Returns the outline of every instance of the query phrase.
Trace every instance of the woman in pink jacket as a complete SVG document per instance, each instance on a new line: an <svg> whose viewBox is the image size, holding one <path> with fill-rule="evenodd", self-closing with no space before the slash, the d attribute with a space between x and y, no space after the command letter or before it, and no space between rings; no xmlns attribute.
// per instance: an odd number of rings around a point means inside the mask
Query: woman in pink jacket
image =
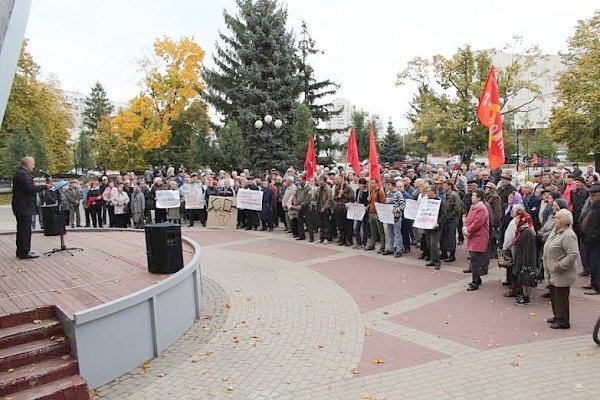
<svg viewBox="0 0 600 400"><path fill-rule="evenodd" d="M467 216L463 230L464 236L467 237L467 245L470 255L470 268L472 272L472 281L468 286L467 290L472 291L477 290L482 283L480 275L482 271L489 262L488 244L489 238L489 212L487 206L483 201L485 194L482 189L477 189L472 194L472 204Z"/></svg>

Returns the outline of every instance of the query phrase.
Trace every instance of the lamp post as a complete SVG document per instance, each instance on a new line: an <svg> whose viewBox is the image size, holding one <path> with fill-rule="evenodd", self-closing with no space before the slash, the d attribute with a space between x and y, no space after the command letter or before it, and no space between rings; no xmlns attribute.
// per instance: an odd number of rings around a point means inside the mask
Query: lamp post
<svg viewBox="0 0 600 400"><path fill-rule="evenodd" d="M272 115L268 114L261 119L257 119L254 124L254 127L259 130L263 129L263 127L267 130L269 137L269 155L273 157L272 144L273 142L272 137L273 129L280 129L284 123L279 119L274 120Z"/></svg>

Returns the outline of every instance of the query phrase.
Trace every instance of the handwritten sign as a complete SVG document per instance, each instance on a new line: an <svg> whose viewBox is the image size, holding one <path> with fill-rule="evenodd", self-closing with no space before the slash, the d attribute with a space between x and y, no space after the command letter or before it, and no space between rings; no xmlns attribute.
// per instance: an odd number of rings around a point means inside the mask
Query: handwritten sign
<svg viewBox="0 0 600 400"><path fill-rule="evenodd" d="M418 201L410 199L405 199L406 204L404 212L404 218L412 220L415 220L418 212L419 205Z"/></svg>
<svg viewBox="0 0 600 400"><path fill-rule="evenodd" d="M238 211L235 198L230 197L210 196L207 205L207 227L212 228L228 230L236 230L237 218Z"/></svg>
<svg viewBox="0 0 600 400"><path fill-rule="evenodd" d="M366 211L366 209L364 205L359 203L347 203L347 219L352 220L358 220L362 221Z"/></svg>
<svg viewBox="0 0 600 400"><path fill-rule="evenodd" d="M185 209L204 209L204 197L202 184L198 183L193 183L191 184L185 184L183 185L185 204Z"/></svg>
<svg viewBox="0 0 600 400"><path fill-rule="evenodd" d="M263 193L262 191L246 189L239 189L237 196L237 209L246 209L260 211L262 210L262 201Z"/></svg>
<svg viewBox="0 0 600 400"><path fill-rule="evenodd" d="M393 211L393 205L391 204L375 203L375 206L378 217L380 222L388 224L393 224L395 223Z"/></svg>
<svg viewBox="0 0 600 400"><path fill-rule="evenodd" d="M164 209L171 208L175 208L180 206L180 196L178 190L156 190L156 208Z"/></svg>
<svg viewBox="0 0 600 400"><path fill-rule="evenodd" d="M422 229L433 229L437 223L438 217L441 201L434 199L428 199L421 201L413 226L414 227Z"/></svg>

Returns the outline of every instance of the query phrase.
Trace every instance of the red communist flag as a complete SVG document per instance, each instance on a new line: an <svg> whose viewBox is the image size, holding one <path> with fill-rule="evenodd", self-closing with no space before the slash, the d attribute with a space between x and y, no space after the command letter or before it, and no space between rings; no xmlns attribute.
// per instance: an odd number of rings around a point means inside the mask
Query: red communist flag
<svg viewBox="0 0 600 400"><path fill-rule="evenodd" d="M316 157L314 141L314 136L312 133L309 139L307 152L305 160L304 166L306 170L306 179L309 180L313 179L316 169Z"/></svg>
<svg viewBox="0 0 600 400"><path fill-rule="evenodd" d="M492 66L489 73L486 83L480 99L477 114L482 124L489 129L489 144L488 154L490 169L493 170L500 168L505 162L504 146L502 124L500 109L500 102L498 92L498 87L494 65Z"/></svg>
<svg viewBox="0 0 600 400"><path fill-rule="evenodd" d="M353 169L355 174L360 174L361 170L359 155L356 141L356 137L354 128L350 128L350 135L347 148L347 160Z"/></svg>
<svg viewBox="0 0 600 400"><path fill-rule="evenodd" d="M378 186L382 186L377 148L375 136L375 131L373 126L370 126L369 131L369 180L375 180L378 182Z"/></svg>

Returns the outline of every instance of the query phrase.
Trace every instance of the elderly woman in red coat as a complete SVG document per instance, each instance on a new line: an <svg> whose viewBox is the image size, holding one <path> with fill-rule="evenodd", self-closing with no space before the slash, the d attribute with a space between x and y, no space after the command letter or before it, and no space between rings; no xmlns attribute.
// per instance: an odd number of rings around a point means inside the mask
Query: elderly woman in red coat
<svg viewBox="0 0 600 400"><path fill-rule="evenodd" d="M463 230L464 236L467 237L467 245L470 255L470 268L472 272L472 281L468 286L467 290L472 291L477 290L482 283L481 277L481 273L489 262L488 244L489 240L489 212L484 200L485 194L482 189L476 189L471 196L472 204L467 216Z"/></svg>

